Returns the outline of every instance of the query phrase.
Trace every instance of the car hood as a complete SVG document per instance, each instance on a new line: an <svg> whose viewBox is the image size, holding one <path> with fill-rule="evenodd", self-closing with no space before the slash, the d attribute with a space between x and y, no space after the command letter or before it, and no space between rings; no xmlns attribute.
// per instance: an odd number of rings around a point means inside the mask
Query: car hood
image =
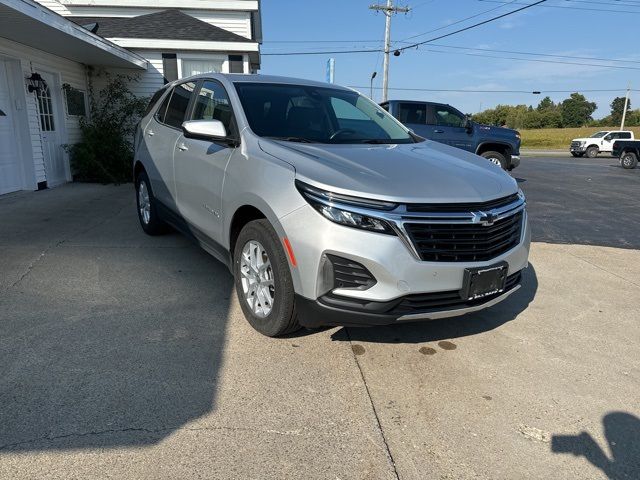
<svg viewBox="0 0 640 480"><path fill-rule="evenodd" d="M575 138L571 141L578 141L582 142L591 141L597 141L602 139L600 138L592 138L583 137L579 138Z"/></svg>
<svg viewBox="0 0 640 480"><path fill-rule="evenodd" d="M483 158L456 148L431 141L409 144L378 145L308 144L262 139L258 142L263 151L292 165L296 171L296 177L317 187L344 194L404 203L435 203L482 202L518 192L517 182L504 171Z"/></svg>

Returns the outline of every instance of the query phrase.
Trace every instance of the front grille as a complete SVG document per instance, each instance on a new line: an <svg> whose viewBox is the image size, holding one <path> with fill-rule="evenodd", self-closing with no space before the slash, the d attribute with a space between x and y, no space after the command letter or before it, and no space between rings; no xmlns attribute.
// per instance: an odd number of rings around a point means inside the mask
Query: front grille
<svg viewBox="0 0 640 480"><path fill-rule="evenodd" d="M581 146L581 142L579 141L572 141L571 143L571 147L579 147Z"/></svg>
<svg viewBox="0 0 640 480"><path fill-rule="evenodd" d="M440 212L444 213L457 212L462 212L485 211L505 207L519 200L518 194L514 194L509 196L481 203L466 203L444 204L407 204L406 209L407 212L415 213L420 212Z"/></svg>
<svg viewBox="0 0 640 480"><path fill-rule="evenodd" d="M462 298L459 290L451 291L410 295L403 298L401 302L396 305L388 312L399 315L406 315L427 312L430 310L443 310L459 308L466 308L485 303L511 290L520 282L521 276L521 271L511 275L507 279L504 291L493 295L474 300L470 300Z"/></svg>
<svg viewBox="0 0 640 480"><path fill-rule="evenodd" d="M366 267L357 262L333 255L326 254L331 263L333 268L333 282L334 288L349 288L363 290L370 288L377 283L376 280Z"/></svg>
<svg viewBox="0 0 640 480"><path fill-rule="evenodd" d="M406 231L423 261L444 262L477 262L490 260L517 246L520 241L523 224L523 212L522 211L489 225L462 223L439 224L433 223L405 223Z"/></svg>

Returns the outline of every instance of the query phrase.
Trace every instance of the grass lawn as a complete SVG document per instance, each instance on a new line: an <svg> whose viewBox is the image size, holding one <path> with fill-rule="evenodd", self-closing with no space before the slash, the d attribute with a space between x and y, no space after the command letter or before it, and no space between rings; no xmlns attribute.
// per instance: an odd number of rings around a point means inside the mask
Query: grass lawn
<svg viewBox="0 0 640 480"><path fill-rule="evenodd" d="M539 129L523 130L519 130L522 136L522 144L521 148L526 149L569 149L570 143L572 139L582 137L587 137L598 131L605 130L616 130L620 127L582 127L580 128ZM640 127L626 127L625 130L630 130L634 132L635 138L640 138Z"/></svg>

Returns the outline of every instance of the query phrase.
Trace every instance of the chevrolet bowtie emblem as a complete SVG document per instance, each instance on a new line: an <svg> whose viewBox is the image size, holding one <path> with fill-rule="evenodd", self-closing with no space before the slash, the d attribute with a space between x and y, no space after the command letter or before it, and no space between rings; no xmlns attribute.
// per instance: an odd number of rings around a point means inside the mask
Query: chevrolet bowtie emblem
<svg viewBox="0 0 640 480"><path fill-rule="evenodd" d="M474 223L479 223L485 226L490 226L494 224L498 219L498 214L491 212L474 212Z"/></svg>

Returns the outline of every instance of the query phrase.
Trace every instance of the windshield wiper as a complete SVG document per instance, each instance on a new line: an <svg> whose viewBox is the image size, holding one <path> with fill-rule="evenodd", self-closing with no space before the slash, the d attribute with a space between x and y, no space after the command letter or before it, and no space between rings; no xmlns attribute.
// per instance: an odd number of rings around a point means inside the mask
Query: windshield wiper
<svg viewBox="0 0 640 480"><path fill-rule="evenodd" d="M386 144L390 142L389 140L379 139L364 139L366 140L362 140L361 143L368 144Z"/></svg>
<svg viewBox="0 0 640 480"><path fill-rule="evenodd" d="M267 137L269 138L277 140L287 141L291 142L308 143L317 143L312 140L302 137L289 136L287 137L280 137L270 136L272 137Z"/></svg>

